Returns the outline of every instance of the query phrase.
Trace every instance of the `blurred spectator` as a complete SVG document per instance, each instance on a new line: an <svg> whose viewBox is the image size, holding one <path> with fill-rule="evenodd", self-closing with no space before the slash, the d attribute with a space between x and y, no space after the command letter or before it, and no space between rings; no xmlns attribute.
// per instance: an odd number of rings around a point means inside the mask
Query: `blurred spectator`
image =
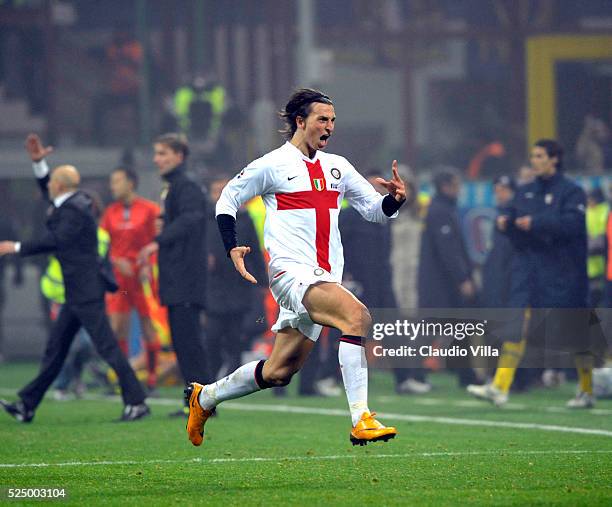
<svg viewBox="0 0 612 507"><path fill-rule="evenodd" d="M406 309L414 309L418 306L417 283L417 275L423 218L426 214L430 199L426 194L418 192L418 187L415 175L406 167L400 167L400 172L405 180L407 200L402 211L391 224L392 245L391 258L393 289L399 308ZM394 374L396 391L400 393L420 394L429 392L432 388L426 380L426 372L423 364L418 363L413 367L398 368L393 370Z"/></svg>
<svg viewBox="0 0 612 507"><path fill-rule="evenodd" d="M128 108L134 120L132 125L136 127L138 111L138 97L141 81L141 67L143 63L143 49L139 42L132 37L125 29L115 30L110 46L106 49L106 65L108 72L108 81L104 92L94 99L92 117L94 139L101 144L105 144L109 136L108 122L109 114L116 114L119 108Z"/></svg>
<svg viewBox="0 0 612 507"><path fill-rule="evenodd" d="M589 281L589 306L593 308L598 306L602 300L604 291L606 254L607 246L606 231L608 219L610 211L610 207L601 188L597 187L589 192L587 198L586 223L587 230L588 248L587 270Z"/></svg>
<svg viewBox="0 0 612 507"><path fill-rule="evenodd" d="M14 274L12 282L13 286L17 287L22 285L23 281L22 264L22 259L18 256L0 257L0 364L4 361L3 349L4 337L4 323L3 312L6 300L5 285L5 270L8 262L12 262L14 267ZM16 240L17 236L12 223L6 215L0 215L0 240Z"/></svg>
<svg viewBox="0 0 612 507"><path fill-rule="evenodd" d="M506 403L516 370L524 354L526 342L526 329L530 327L529 344L544 347L544 353L560 350L575 353L579 379L579 389L576 397L568 402L569 408L589 408L593 406L592 385L592 370L596 344L589 341L589 322L587 306L588 293L587 264L587 241L585 219L586 198L584 191L562 173L563 150L556 141L544 139L536 142L531 151L531 163L538 177L533 183L519 187L508 214L497 217L497 227L508 234L517 252L512 261L512 280L509 307L526 309L515 336L508 336L502 347L493 383L482 386L469 386L468 391L476 397L490 401L499 406ZM536 324L540 327L539 332L533 331Z"/></svg>
<svg viewBox="0 0 612 507"><path fill-rule="evenodd" d="M174 98L174 106L180 130L189 137L192 141L208 143L212 146L216 145L217 137L220 131L223 115L226 109L226 92L222 85L212 79L198 74L190 84L179 88L176 92Z"/></svg>
<svg viewBox="0 0 612 507"><path fill-rule="evenodd" d="M416 177L409 168L400 165L400 173L403 177L407 188L407 199L402 212L392 223L391 229L392 241L391 263L393 271L392 283L399 308L417 308L418 304L417 285L417 273L423 220L426 214L430 199L428 195L419 191Z"/></svg>
<svg viewBox="0 0 612 507"><path fill-rule="evenodd" d="M139 263L144 266L152 254L158 251L159 275L159 291L162 304L167 306L173 346L184 382L197 381L203 383L210 381L207 374L206 359L202 343L200 314L206 303L207 262L206 257L206 199L202 189L187 172L187 158L190 152L186 137L180 134L170 133L159 136L154 143L154 161L166 185L162 197L163 214L158 224L159 231L154 240L143 248L139 255ZM188 415L188 406L170 415Z"/></svg>
<svg viewBox="0 0 612 507"><path fill-rule="evenodd" d="M509 301L509 293L512 274L511 265L512 258L515 254L513 246L508 236L495 227L493 234L492 247L483 266L482 277L482 300L484 306L494 308L507 308ZM508 176L500 176L494 182L494 188L496 204L498 215L507 215L510 204L514 196L516 185L513 179Z"/></svg>
<svg viewBox="0 0 612 507"><path fill-rule="evenodd" d="M495 158L499 159L506 155L506 150L504 145L498 141L493 141L482 147L472 158L469 163L467 171L467 179L474 180L480 177L483 167L488 159Z"/></svg>
<svg viewBox="0 0 612 507"><path fill-rule="evenodd" d="M208 237L208 269L206 327L206 350L210 371L213 376L223 376L233 371L242 364L241 353L247 347L245 318L254 306L255 298L263 298L267 287L263 289L246 282L227 259L227 253L219 236L215 218L214 207L229 178L221 177L214 180L210 186L210 192L207 233ZM253 223L246 210L242 209L238 212L237 223L237 234L241 244L251 246L251 253L247 259L247 268L259 281L267 277L264 259L258 244L258 238Z"/></svg>
<svg viewBox="0 0 612 507"><path fill-rule="evenodd" d="M594 174L602 174L604 170L612 168L612 144L610 136L610 129L602 120L591 115L587 115L584 121L584 125L576 144L576 159L579 165L579 169L585 170Z"/></svg>
<svg viewBox="0 0 612 507"><path fill-rule="evenodd" d="M483 266L482 273L482 306L489 308L509 308L510 298L510 289L513 275L512 264L513 258L517 253L513 244L508 236L495 226L493 232L492 247ZM500 176L494 182L494 189L496 202L497 216L504 216L509 214L516 189L516 184L510 176ZM535 369L524 369L518 368L513 386L515 390L525 391L537 377Z"/></svg>
<svg viewBox="0 0 612 507"><path fill-rule="evenodd" d="M526 164L521 165L517 171L516 180L516 185L519 186L527 184L533 182L536 176L534 171L532 167L528 163L524 163Z"/></svg>
<svg viewBox="0 0 612 507"><path fill-rule="evenodd" d="M433 182L436 192L429 206L422 235L419 261L418 288L419 308L460 308L474 301L476 294L476 288L472 275L473 267L466 248L457 209L457 200L461 187L461 180L458 172L452 168L444 168L435 173Z"/></svg>
<svg viewBox="0 0 612 507"><path fill-rule="evenodd" d="M448 167L438 170L434 176L433 181L436 192L429 206L422 235L419 259L418 288L419 308L460 308L474 305L476 298L476 287L473 277L473 268L462 232L457 207L457 201L461 187L461 179L456 169ZM460 385L467 385L475 380L474 371L463 362L449 359L446 363L448 367L457 369ZM460 341L460 347L465 344Z"/></svg>

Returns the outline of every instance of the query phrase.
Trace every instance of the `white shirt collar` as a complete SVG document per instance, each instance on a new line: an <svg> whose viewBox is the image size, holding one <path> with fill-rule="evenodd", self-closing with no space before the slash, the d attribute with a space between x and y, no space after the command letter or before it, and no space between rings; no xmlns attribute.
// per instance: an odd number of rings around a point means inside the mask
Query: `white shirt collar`
<svg viewBox="0 0 612 507"><path fill-rule="evenodd" d="M70 197L75 194L75 190L71 192L67 192L57 197L53 200L53 203L56 208L58 208Z"/></svg>
<svg viewBox="0 0 612 507"><path fill-rule="evenodd" d="M315 154L312 159L302 153L302 151L291 143L290 141L286 141L285 146L289 148L288 149L292 150L296 153L304 160L306 160L310 162L315 162L318 157L319 150L315 151Z"/></svg>

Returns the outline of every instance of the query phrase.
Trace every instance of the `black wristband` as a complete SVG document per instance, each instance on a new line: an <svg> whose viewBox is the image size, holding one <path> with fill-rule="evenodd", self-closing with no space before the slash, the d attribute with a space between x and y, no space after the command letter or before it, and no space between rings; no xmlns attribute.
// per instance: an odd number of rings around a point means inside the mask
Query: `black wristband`
<svg viewBox="0 0 612 507"><path fill-rule="evenodd" d="M232 249L238 246L236 228L236 219L230 215L225 214L221 214L216 217L218 226L228 257Z"/></svg>
<svg viewBox="0 0 612 507"><path fill-rule="evenodd" d="M383 198L382 204L382 208L383 212L386 216L390 217L398 211L400 207L404 204L405 200L398 202L394 197L388 194Z"/></svg>

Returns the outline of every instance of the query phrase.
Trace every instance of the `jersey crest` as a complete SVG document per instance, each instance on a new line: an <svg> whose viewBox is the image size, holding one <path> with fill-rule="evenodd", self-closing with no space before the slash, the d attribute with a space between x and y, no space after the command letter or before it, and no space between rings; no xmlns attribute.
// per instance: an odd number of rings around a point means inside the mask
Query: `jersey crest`
<svg viewBox="0 0 612 507"><path fill-rule="evenodd" d="M323 178L313 178L313 180L312 180L314 188L318 191L322 191L325 189L324 180Z"/></svg>

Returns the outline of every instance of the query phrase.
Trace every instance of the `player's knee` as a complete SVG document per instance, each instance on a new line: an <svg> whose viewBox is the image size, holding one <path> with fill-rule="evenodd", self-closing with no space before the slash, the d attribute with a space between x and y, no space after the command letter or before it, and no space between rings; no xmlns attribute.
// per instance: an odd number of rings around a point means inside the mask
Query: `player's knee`
<svg viewBox="0 0 612 507"><path fill-rule="evenodd" d="M370 313L368 309L364 306L363 307L361 313L362 313L361 320L362 325L364 328L364 334L366 334L370 329L372 325L372 318Z"/></svg>
<svg viewBox="0 0 612 507"><path fill-rule="evenodd" d="M353 313L353 317L351 320L352 327L354 327L351 334L354 334L360 336L365 336L369 331L371 327L372 323L372 318L368 309L363 304L359 304L355 309Z"/></svg>

